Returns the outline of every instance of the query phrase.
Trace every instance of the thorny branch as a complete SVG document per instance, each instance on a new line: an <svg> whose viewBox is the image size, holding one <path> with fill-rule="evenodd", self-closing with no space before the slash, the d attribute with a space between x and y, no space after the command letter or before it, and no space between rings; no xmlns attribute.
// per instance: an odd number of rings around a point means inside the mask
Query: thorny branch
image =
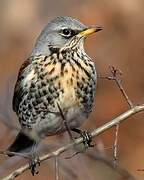
<svg viewBox="0 0 144 180"><path fill-rule="evenodd" d="M121 114L112 120L106 123L98 128L94 129L91 133L91 136L94 137L99 135L103 133L107 130L118 124L122 123L125 120L133 115L142 111L144 111L144 104L136 106L135 106L130 109L127 111ZM83 138L80 137L80 138L75 139L75 141L71 143L69 143L64 146L63 146L55 151L52 152L44 155L40 156L39 161L42 162L47 160L53 157L57 157L58 156L69 149L75 145L79 144L83 142ZM11 180L17 177L29 169L29 164L27 164L23 166L14 171L6 177L1 180Z"/></svg>

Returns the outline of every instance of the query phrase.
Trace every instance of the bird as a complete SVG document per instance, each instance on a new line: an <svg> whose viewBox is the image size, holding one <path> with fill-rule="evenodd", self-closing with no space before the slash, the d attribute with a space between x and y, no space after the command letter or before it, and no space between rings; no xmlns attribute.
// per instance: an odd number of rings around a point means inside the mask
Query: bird
<svg viewBox="0 0 144 180"><path fill-rule="evenodd" d="M59 16L49 22L40 34L32 51L28 58L23 63L20 68L14 90L12 105L21 126L21 129L14 141L8 148L8 151L13 152L20 152L27 148L32 147L34 143L46 137L56 135L64 132L67 130L66 123L70 131L71 130L75 130L82 126L82 125L88 118L92 110L96 93L97 75L94 61L86 54L84 47L84 43L87 36L94 33L101 31L103 27L97 26L88 26L73 18L68 16Z"/></svg>

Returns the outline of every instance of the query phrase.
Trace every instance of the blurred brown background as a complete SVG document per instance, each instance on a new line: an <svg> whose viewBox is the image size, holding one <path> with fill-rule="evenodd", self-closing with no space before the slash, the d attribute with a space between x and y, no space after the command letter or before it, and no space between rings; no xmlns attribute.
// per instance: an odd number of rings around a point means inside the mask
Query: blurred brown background
<svg viewBox="0 0 144 180"><path fill-rule="evenodd" d="M12 142L17 132L7 127L15 122L15 116L12 112L11 101L14 86L17 74L21 64L29 55L34 45L36 39L40 32L47 23L49 21L57 16L65 15L72 16L89 25L96 24L103 27L104 30L94 36L88 38L85 45L88 53L95 61L98 73L104 75L109 73L108 68L110 64L120 69L123 73L123 84L131 100L136 104L144 103L144 9L144 0L86 0L75 0L71 1L65 0L56 1L44 0L27 0L23 1L15 0L0 0L0 85L0 147L2 151ZM144 129L144 114L142 113L131 118L120 126L119 139L119 165L128 171L138 179L144 179L144 172L137 171L137 169L144 168ZM93 129L97 126L99 126L115 117L126 110L128 107L118 88L116 87L115 83L110 81L99 79L98 84L96 101L93 112L85 125L86 129ZM54 168L48 168L51 161L41 165L40 174L34 179L47 179L47 175L52 175L48 179L53 179ZM114 136L114 130L110 130L101 135L101 137L105 148L113 146ZM12 163L8 158L1 156L0 161L0 177L8 173ZM30 173L28 172L18 178L19 179L33 179ZM80 176L76 179L82 179L87 178L92 179L96 179L96 176ZM106 150L107 154L112 158L112 150ZM89 163L89 166L92 166L96 168L100 168L93 163ZM63 174L62 179L67 179ZM83 173L81 169L78 174ZM97 179L103 180L101 176ZM69 160L69 165L73 160ZM85 163L83 159L80 162Z"/></svg>

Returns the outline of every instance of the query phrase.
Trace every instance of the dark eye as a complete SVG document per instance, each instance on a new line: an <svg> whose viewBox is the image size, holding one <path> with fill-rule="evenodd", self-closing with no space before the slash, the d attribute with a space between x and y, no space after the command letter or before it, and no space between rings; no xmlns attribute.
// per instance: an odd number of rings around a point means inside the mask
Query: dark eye
<svg viewBox="0 0 144 180"><path fill-rule="evenodd" d="M66 37L71 37L72 35L73 34L71 29L63 29L62 31L62 35Z"/></svg>

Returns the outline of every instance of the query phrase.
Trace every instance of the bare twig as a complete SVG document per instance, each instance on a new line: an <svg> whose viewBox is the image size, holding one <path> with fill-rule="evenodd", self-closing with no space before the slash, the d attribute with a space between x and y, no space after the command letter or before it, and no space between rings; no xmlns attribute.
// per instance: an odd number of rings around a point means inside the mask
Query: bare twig
<svg viewBox="0 0 144 180"><path fill-rule="evenodd" d="M100 78L111 80L115 81L116 84L120 90L125 100L129 106L129 108L133 108L134 107L132 102L129 98L124 88L123 89L122 81L121 77L122 73L119 69L117 69L113 66L109 66L110 71L111 75L112 76L100 76ZM118 151L117 153L118 149L118 136L119 124L117 124L116 127L115 137L114 144L114 165L115 167L117 162L118 156L117 158Z"/></svg>
<svg viewBox="0 0 144 180"><path fill-rule="evenodd" d="M121 92L124 97L130 108L133 108L133 104L131 100L129 98L126 92L123 87L122 83L122 79L120 77L122 74L122 72L114 67L115 66L110 66L109 69L110 67L111 76L98 76L103 79L114 80L119 88Z"/></svg>
<svg viewBox="0 0 144 180"><path fill-rule="evenodd" d="M133 103L132 102L129 98L127 94L122 85L122 81L120 77L122 75L121 71L112 66L111 65L110 69L115 81L123 95L130 108L134 107L133 106Z"/></svg>
<svg viewBox="0 0 144 180"><path fill-rule="evenodd" d="M92 138L93 137L103 133L104 132L114 126L118 124L123 122L125 120L133 115L142 111L144 111L144 104L136 106L135 106L129 110L118 116L112 120L106 123L98 128L94 129L91 133ZM76 139L74 140L76 141L67 144L58 149L57 150L47 154L43 155L39 158L40 162L42 162L53 157L59 156L62 153L66 151L72 147L77 144L79 144L83 142L83 138L81 137ZM23 173L29 169L29 164L27 164L23 166L12 172L11 174L1 180L11 180L15 178Z"/></svg>
<svg viewBox="0 0 144 180"><path fill-rule="evenodd" d="M55 180L59 180L59 157L57 155L55 158Z"/></svg>
<svg viewBox="0 0 144 180"><path fill-rule="evenodd" d="M118 154L118 136L119 128L119 124L117 124L116 127L115 135L114 148L114 166L116 167L117 166Z"/></svg>

